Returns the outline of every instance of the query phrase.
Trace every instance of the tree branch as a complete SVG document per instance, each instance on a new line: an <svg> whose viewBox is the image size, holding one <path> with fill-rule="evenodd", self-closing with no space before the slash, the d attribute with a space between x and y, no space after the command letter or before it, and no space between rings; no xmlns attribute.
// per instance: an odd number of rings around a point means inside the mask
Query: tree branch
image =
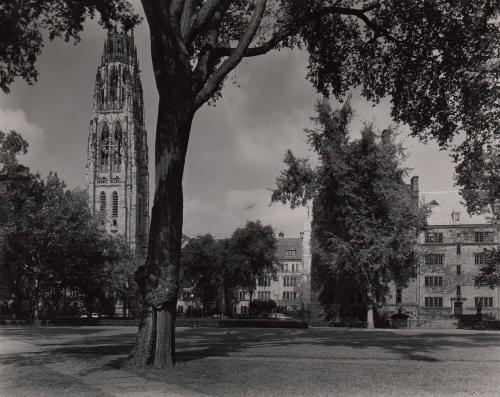
<svg viewBox="0 0 500 397"><path fill-rule="evenodd" d="M197 93L204 85L208 77L212 72L220 57L214 56L213 51L217 44L218 36L219 32L218 31L223 16L229 5L226 1L223 7L222 5L214 14L211 20L209 29L205 37L205 40L201 49L200 50L197 63L193 73L193 88L192 86L193 93Z"/></svg>
<svg viewBox="0 0 500 397"><path fill-rule="evenodd" d="M180 25L181 27L181 34L183 38L185 37L188 30L192 21L193 13L193 0L185 0L184 3L183 11L182 12Z"/></svg>
<svg viewBox="0 0 500 397"><path fill-rule="evenodd" d="M256 33L262 19L266 6L266 0L256 0L255 9L249 24L239 41L235 49L231 54L212 75L201 90L199 91L194 100L194 108L197 109L211 97L217 90L220 84L230 71L234 69L239 64Z"/></svg>
<svg viewBox="0 0 500 397"><path fill-rule="evenodd" d="M179 3L183 3L178 0L174 0L176 8L171 0L167 0L162 5L150 0L143 0L143 3L147 2L152 5L152 9L155 13L157 18L159 18L165 34L171 39L169 40L174 47L175 51L168 51L169 55L174 57L181 65L184 71L187 73L191 71L189 53L183 41L180 33L179 16L171 12L179 8Z"/></svg>
<svg viewBox="0 0 500 397"><path fill-rule="evenodd" d="M377 33L378 37L382 36L393 42L400 42L395 38L385 29L379 26L366 16L366 13L380 7L380 3L374 3L362 9L356 9L334 6L321 8L321 9L310 14L306 19L306 21L311 21L322 17L331 14L348 15L355 16L362 20L365 24ZM278 32L265 43L261 46L249 48L245 51L244 56L249 57L263 55L276 47L282 40L295 34L298 32L299 27L295 28L296 29L285 28ZM235 48L221 47L215 49L215 54L222 57L229 56L234 52Z"/></svg>
<svg viewBox="0 0 500 397"><path fill-rule="evenodd" d="M183 11L184 1L185 0L172 0L169 8L170 12L175 18L178 22L179 21L181 16L181 12Z"/></svg>
<svg viewBox="0 0 500 397"><path fill-rule="evenodd" d="M222 0L207 0L204 4L190 25L187 27L185 35L183 35L185 42L189 43L196 32L202 28L209 20L213 15Z"/></svg>

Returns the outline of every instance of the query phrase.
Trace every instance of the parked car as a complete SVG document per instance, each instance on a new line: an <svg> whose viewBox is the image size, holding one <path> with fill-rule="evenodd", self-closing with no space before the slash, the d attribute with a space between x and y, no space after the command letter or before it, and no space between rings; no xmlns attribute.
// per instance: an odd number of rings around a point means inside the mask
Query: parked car
<svg viewBox="0 0 500 397"><path fill-rule="evenodd" d="M284 314L285 313L272 313L270 314L269 314L268 318L272 319L285 320L292 320L293 318Z"/></svg>

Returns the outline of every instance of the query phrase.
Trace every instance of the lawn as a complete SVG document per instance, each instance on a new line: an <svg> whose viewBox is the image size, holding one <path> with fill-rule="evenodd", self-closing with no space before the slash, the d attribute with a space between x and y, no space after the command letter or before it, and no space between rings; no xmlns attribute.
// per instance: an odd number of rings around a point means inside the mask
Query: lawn
<svg viewBox="0 0 500 397"><path fill-rule="evenodd" d="M292 329L257 329L186 328L178 329L177 338L178 363L172 372L135 370L130 375L146 394L150 384L158 387L163 384L182 388L187 396L196 392L219 396L294 396L359 395L403 396L418 395L466 395L497 396L500 388L500 333L456 330L402 330ZM97 371L102 374L121 371L134 340L135 331L133 327L60 327L39 328L20 327L16 328L0 328L1 395L24 395L39 382L45 389L40 389L48 395L96 396L103 388L92 383L92 374ZM69 370L66 380L58 371L66 365L80 368L74 377ZM9 341L17 342L21 346L7 348ZM34 374L28 382L29 373Z"/></svg>

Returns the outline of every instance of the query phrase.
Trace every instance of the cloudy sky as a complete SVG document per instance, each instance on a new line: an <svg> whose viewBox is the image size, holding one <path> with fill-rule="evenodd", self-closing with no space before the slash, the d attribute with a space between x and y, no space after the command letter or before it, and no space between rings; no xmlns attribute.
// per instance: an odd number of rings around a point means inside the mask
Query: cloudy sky
<svg viewBox="0 0 500 397"><path fill-rule="evenodd" d="M289 147L298 155L310 155L302 129L311 127L309 117L313 115L313 106L318 96L306 78L307 53L281 51L243 61L235 74L237 85L228 82L223 91L223 98L214 107L203 106L195 117L188 153L184 181L184 232L190 236L209 232L218 236L228 235L247 220L259 219L290 236L298 236L304 221L305 209L292 210L277 204L270 206L270 191L281 168L283 154ZM81 42L76 46L57 40L47 43L36 65L40 73L37 84L30 86L20 79L13 85L9 95L0 94L0 130L15 129L24 135L30 144L30 152L24 162L45 175L51 170L57 171L70 187L84 186L87 137L95 75L100 58L106 33L96 22L90 21L86 25ZM446 152L440 152L434 144L425 145L408 136L408 130L401 125L402 137L410 155L406 165L413 168L412 174L420 176L420 191L448 190L453 188L453 166ZM143 22L135 32L143 85L150 156L152 160L158 100L150 58L150 50L147 24ZM358 115L353 124L353 137L364 121L374 121L381 129L392 123L389 114L390 100L375 107L363 100L354 90L352 103ZM154 181L154 166L150 163L150 181ZM136 9L142 14L141 6Z"/></svg>

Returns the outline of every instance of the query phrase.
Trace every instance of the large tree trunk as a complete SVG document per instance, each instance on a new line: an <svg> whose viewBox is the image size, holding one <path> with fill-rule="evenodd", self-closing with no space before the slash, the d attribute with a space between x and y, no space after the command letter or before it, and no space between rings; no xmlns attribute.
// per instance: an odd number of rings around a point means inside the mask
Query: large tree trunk
<svg viewBox="0 0 500 397"><path fill-rule="evenodd" d="M152 365L156 368L167 368L175 365L175 325L177 298L179 283L178 277L179 273L183 217L183 196L182 183L185 159L193 115L188 94L172 81L170 89L161 90L160 95L155 150L155 192L149 236L148 253L145 265L140 267L136 274L143 306L136 345L130 357L131 364L138 366L147 366Z"/></svg>

